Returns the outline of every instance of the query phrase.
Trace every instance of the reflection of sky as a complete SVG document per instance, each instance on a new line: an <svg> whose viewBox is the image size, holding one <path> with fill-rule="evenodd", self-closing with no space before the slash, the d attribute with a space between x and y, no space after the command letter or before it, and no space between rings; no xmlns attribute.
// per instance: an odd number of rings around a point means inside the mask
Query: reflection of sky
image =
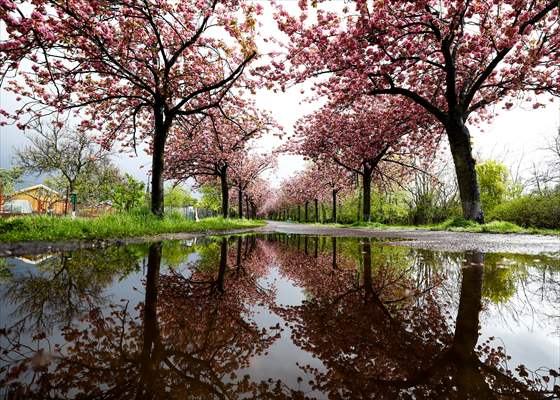
<svg viewBox="0 0 560 400"><path fill-rule="evenodd" d="M493 335L496 339L493 343L493 347L504 346L507 354L513 358L508 362L511 368L523 364L531 370L535 370L540 367L555 368L560 367L560 328L558 324L560 317L559 299L547 300L547 296L543 296L540 278L544 272L550 278L556 277L555 281L559 283L560 271L546 271L531 267L527 269L527 278L521 282L517 282L517 292L504 304L494 305L488 301L481 315L481 332L479 344ZM545 289L560 291L560 287L553 288L553 284L545 285Z"/></svg>
<svg viewBox="0 0 560 400"><path fill-rule="evenodd" d="M297 389L315 398L321 398L319 393L311 391L309 380L313 378L312 375L304 373L298 366L305 366L309 365L323 372L325 368L320 360L316 359L311 353L302 350L292 342L291 337L292 332L285 320L264 306L254 306L251 311L255 312L255 321L261 329L266 329L278 324L283 329L280 337L267 350L266 354L253 357L250 367L240 371L239 375L246 373L251 375L254 382L265 381L269 379L276 380L281 378L284 384L291 388ZM279 306L299 306L305 298L303 289L296 286L289 280L282 277L276 266L271 266L266 277L259 282L263 287L276 289L275 303Z"/></svg>

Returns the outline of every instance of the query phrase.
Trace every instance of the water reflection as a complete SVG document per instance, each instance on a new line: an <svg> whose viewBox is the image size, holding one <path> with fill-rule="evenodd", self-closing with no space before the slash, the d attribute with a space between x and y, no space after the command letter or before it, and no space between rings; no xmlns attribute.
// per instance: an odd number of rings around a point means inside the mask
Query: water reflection
<svg viewBox="0 0 560 400"><path fill-rule="evenodd" d="M550 328L559 317L547 305L558 306L560 261L545 257L437 253L385 246L367 239L275 235L224 237L198 244L174 242L92 251L81 251L49 258L49 262L34 269L8 265L0 283L1 306L9 306L10 312L2 312L0 370L0 394L5 398L121 398L125 399L210 398L542 398L558 396L555 365L541 365L542 369L513 366L504 347L482 336L480 326L504 317L500 308L515 301L521 290L533 310L542 309L541 323ZM301 293L301 301L282 302L288 284ZM263 371L280 371L264 379L256 378ZM268 355L274 345L282 348L274 357ZM119 287L123 280L130 280L133 286ZM294 360L290 345L299 351ZM295 383L284 370L298 377ZM558 347L549 350L558 354Z"/></svg>

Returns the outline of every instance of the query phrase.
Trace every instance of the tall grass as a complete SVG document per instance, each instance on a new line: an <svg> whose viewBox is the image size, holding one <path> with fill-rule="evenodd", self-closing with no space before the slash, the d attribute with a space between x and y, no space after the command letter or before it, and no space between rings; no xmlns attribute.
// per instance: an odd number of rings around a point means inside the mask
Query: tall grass
<svg viewBox="0 0 560 400"><path fill-rule="evenodd" d="M247 228L261 226L265 223L259 221L213 218L202 219L198 222L188 220L176 214L168 214L161 220L144 210L128 213L120 213L110 214L94 218L77 218L73 220L68 217L30 216L22 216L0 219L0 242L5 242L41 240L91 239L121 238L143 236L166 233L193 232Z"/></svg>

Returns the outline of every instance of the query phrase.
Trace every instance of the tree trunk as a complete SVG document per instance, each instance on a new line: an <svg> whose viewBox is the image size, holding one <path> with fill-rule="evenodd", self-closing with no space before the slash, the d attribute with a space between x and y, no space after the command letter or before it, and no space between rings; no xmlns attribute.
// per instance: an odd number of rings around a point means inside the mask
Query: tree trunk
<svg viewBox="0 0 560 400"><path fill-rule="evenodd" d="M363 182L363 222L371 222L371 189L372 171L370 168L364 167L362 178Z"/></svg>
<svg viewBox="0 0 560 400"><path fill-rule="evenodd" d="M240 189L238 189L238 214L240 219L243 218L243 191ZM248 212L248 208L246 208L246 212Z"/></svg>
<svg viewBox="0 0 560 400"><path fill-rule="evenodd" d="M301 222L301 207L298 203L297 210L298 223L299 222Z"/></svg>
<svg viewBox="0 0 560 400"><path fill-rule="evenodd" d="M245 195L245 207L246 205L245 209L247 210L248 213L249 207L249 201L247 195ZM250 216L250 218L253 218L253 216Z"/></svg>
<svg viewBox="0 0 560 400"><path fill-rule="evenodd" d="M168 130L163 123L163 116L156 115L155 129L153 141L152 168L152 181L151 204L151 212L160 218L162 218L164 214L164 153Z"/></svg>
<svg viewBox="0 0 560 400"><path fill-rule="evenodd" d="M314 219L315 223L318 223L318 218L319 214L318 207L318 198L314 199L314 203L315 213Z"/></svg>
<svg viewBox="0 0 560 400"><path fill-rule="evenodd" d="M480 223L484 223L484 216L481 205L480 197L480 193L477 180L476 163L472 155L472 149L469 130L464 124L461 117L456 117L446 128L447 135L449 140L450 147L454 162L458 183L463 213L464 218L475 221Z"/></svg>
<svg viewBox="0 0 560 400"><path fill-rule="evenodd" d="M308 221L308 203L310 202L306 201L305 202L305 223L309 222Z"/></svg>
<svg viewBox="0 0 560 400"><path fill-rule="evenodd" d="M229 218L229 189L227 181L227 166L223 166L220 171L221 190L222 200L222 214L224 218Z"/></svg>
<svg viewBox="0 0 560 400"><path fill-rule="evenodd" d="M338 191L334 190L332 192L332 222L335 223L337 222L337 192Z"/></svg>
<svg viewBox="0 0 560 400"><path fill-rule="evenodd" d="M358 193L358 199L357 212L356 221L359 222L361 221L362 217L362 190L359 190Z"/></svg>

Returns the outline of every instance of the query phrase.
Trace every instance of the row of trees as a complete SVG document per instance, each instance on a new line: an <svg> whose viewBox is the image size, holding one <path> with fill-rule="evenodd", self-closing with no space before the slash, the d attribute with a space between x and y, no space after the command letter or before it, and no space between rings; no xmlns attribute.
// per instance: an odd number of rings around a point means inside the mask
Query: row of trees
<svg viewBox="0 0 560 400"><path fill-rule="evenodd" d="M307 2L299 2L301 15L293 16L280 6L275 16L279 28L289 39L285 46L285 55L281 61L262 68L262 73L284 87L312 79L316 98L327 98L329 105L300 122L298 130L303 145L300 151L312 158L333 158L362 176L365 197L373 173L379 177L387 175L380 163L383 159L400 160L408 154L429 155L442 135L447 137L453 159L464 217L480 222L484 221L469 126L492 119L491 106L501 103L507 110L513 106L514 97L533 102L533 108L544 107L539 97L532 99L528 93L557 95L559 86L558 45L560 37L557 0L543 0L528 2L509 0L497 1L446 1L424 0L412 2L377 1L373 4L361 1L334 11L318 2L311 2L314 9L310 10ZM366 154L354 148L345 158L345 149L359 142ZM327 135L317 130L326 121ZM359 128L346 129L351 124ZM364 220L370 217L364 211Z"/></svg>
<svg viewBox="0 0 560 400"><path fill-rule="evenodd" d="M299 152L315 160L331 159L362 177L364 192L364 219L371 219L365 211L372 179L399 179L399 169L408 165L409 157L429 158L442 136L447 136L453 158L464 217L481 222L484 218L468 125L491 119L490 107L501 102L509 110L516 95L532 102L535 109L544 105L525 93L558 95L559 0L447 1L426 0L396 4L390 1L358 2L335 11L325 10L321 2L300 3L300 15L293 16L277 5L275 16L279 28L288 38L283 54L250 74L263 79L251 79L242 73L257 56L255 37L261 7L245 0L204 1L102 0L93 3L76 0L4 0L0 5L0 14L8 36L0 42L3 86L24 103L13 112L1 111L5 123L16 120L21 128L62 113L71 113L81 119L79 130L94 132L100 144L108 150L118 142L133 149L141 142L148 142L152 157L151 208L156 215L163 215L163 190L166 171L174 180L190 176L221 176L225 209L228 162L212 162L211 172L205 167L184 171L176 165L166 165L166 158L193 164L192 154L203 157L211 136L224 145L221 153L235 147L241 136L257 137L265 131L266 119L242 98L259 87L282 87L313 79L316 98L327 98L327 106L298 124ZM205 136L205 142L194 141L193 136ZM322 126L327 126L328 136L321 133Z"/></svg>
<svg viewBox="0 0 560 400"><path fill-rule="evenodd" d="M189 1L183 2L151 0L103 0L96 2L45 0L31 2L24 0L8 0L0 3L0 17L4 23L7 35L0 43L3 86L25 102L14 113L2 111L6 123L14 120L24 129L31 123L63 113L71 113L81 120L79 129L95 133L100 144L109 150L118 142L134 149L141 141L149 144L152 156L151 210L155 215L162 216L164 211L163 200L165 153L175 129L188 126L198 119L207 120L213 109L226 116L229 110L221 105L227 100L240 97L255 84L241 76L245 68L256 57L255 36L256 18L261 8L248 1L233 0Z"/></svg>

